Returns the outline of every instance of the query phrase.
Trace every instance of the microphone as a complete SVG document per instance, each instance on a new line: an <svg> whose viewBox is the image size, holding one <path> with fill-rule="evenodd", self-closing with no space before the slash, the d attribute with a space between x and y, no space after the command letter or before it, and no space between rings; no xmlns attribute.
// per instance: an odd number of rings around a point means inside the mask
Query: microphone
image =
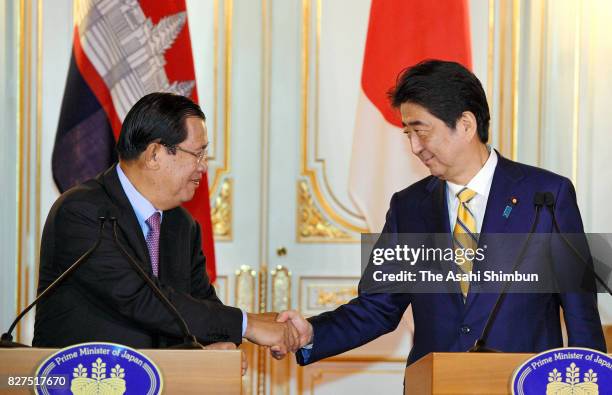
<svg viewBox="0 0 612 395"><path fill-rule="evenodd" d="M502 352L485 346L493 323L507 294L507 291L510 285L510 281L507 281L499 294L493 307L488 317L480 337L476 341L474 345L467 352ZM534 204L536 211L535 217L526 239L515 261L512 271L516 271L522 263L522 259L530 240L536 229L539 221L541 210L546 203L546 197L544 192L536 192L534 195Z"/></svg>
<svg viewBox="0 0 612 395"><path fill-rule="evenodd" d="M131 256L131 255L119 241L117 230L117 216L114 211L111 210L109 219L112 224L114 242L128 261L132 267L167 309L171 312L179 326L183 335L183 343L169 348L174 349L204 349L204 346L198 342L196 338L191 332L186 322L180 313L149 276L135 258Z"/></svg>
<svg viewBox="0 0 612 395"><path fill-rule="evenodd" d="M553 193L549 192L543 193L546 208L550 211L552 218L553 226L556 231L560 236L564 243L572 252L585 267L593 274L596 279L608 293L612 296L612 291L606 283L597 273L594 268L580 253L575 247L567 238L565 234L561 232L558 222L557 222L554 208L555 204L555 197Z"/></svg>
<svg viewBox="0 0 612 395"><path fill-rule="evenodd" d="M37 296L35 300L26 307L17 317L10 326L8 331L2 334L0 340L0 348L10 348L31 347L14 341L13 340L12 332L16 326L26 314L44 298L50 294L84 262L96 250L100 243L105 221L109 215L109 210L103 207L98 210L98 219L99 223L98 234L96 241L93 246L82 255L64 272L43 291Z"/></svg>

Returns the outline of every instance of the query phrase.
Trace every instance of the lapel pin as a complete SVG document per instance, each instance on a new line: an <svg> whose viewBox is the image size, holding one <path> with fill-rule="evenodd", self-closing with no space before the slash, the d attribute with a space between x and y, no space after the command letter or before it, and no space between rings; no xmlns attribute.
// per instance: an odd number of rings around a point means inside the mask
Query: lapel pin
<svg viewBox="0 0 612 395"><path fill-rule="evenodd" d="M510 201L511 205L506 205L506 206L503 212L502 216L507 219L509 218L511 212L513 207L518 203L518 199L515 197L511 197Z"/></svg>

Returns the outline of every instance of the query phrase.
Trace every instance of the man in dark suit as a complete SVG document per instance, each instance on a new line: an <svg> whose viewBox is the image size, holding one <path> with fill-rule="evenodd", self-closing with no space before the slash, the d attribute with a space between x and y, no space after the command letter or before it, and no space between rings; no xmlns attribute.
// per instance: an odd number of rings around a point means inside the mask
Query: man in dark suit
<svg viewBox="0 0 612 395"><path fill-rule="evenodd" d="M541 191L551 191L555 199L554 211L561 232L583 234L583 227L573 186L568 179L544 170L510 161L488 146L489 111L484 91L478 79L469 71L457 63L433 60L423 62L403 72L390 96L394 107L399 108L406 136L410 141L413 153L429 168L432 175L392 195L383 234L448 234L455 248L464 248L469 243L482 247L482 236L498 233L528 234L535 218L534 193ZM458 352L470 349L481 334L500 292L477 292L481 284L462 281L454 292L424 293L420 292L371 293L363 290L366 283L362 277L359 296L335 310L305 320L295 311L282 312L277 319L292 321L300 333L302 349L296 354L298 362L303 365L355 348L395 329L408 306L412 306L414 321L414 345L408 357L408 365L431 352ZM605 344L594 292L538 292L534 287L533 292L511 292L504 297L491 327L485 346L505 352L537 352L563 346L559 311L562 307L567 328L569 346L586 347L605 351ZM552 217L548 211L542 211L534 230L538 234L549 234L554 231ZM493 253L517 256L519 248L510 248L505 251L489 251ZM477 262L471 262L467 272L480 269ZM284 354L272 348L273 355L279 359Z"/></svg>
<svg viewBox="0 0 612 395"><path fill-rule="evenodd" d="M54 204L47 218L42 237L38 293L42 292L97 240L100 226L99 213L116 216L119 241L181 314L198 341L224 348L229 344L240 344L243 337L262 345L276 345L288 350L297 346L297 333L291 325L278 325L268 317L249 314L221 303L208 279L201 244L200 226L181 205L192 198L207 168L206 153L208 142L204 115L198 105L185 97L166 93L152 93L140 99L126 116L117 145L120 162L98 176L65 192ZM115 242L111 222L106 220L98 249L68 279L38 305L36 315L33 345L41 347L62 347L77 343L97 341L114 342L137 348L158 348L171 346L181 342L182 333L176 319L129 263L124 253Z"/></svg>

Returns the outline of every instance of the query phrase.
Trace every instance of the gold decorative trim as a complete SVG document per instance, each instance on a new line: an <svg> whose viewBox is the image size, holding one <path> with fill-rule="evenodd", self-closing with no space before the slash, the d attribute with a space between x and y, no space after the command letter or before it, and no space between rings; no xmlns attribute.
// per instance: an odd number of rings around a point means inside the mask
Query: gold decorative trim
<svg viewBox="0 0 612 395"><path fill-rule="evenodd" d="M489 102L492 107L494 102L493 98L494 84L494 64L495 20L495 0L488 0L488 31L487 66L487 97ZM490 113L493 114L493 108L490 109ZM491 135L489 132L488 136L491 141Z"/></svg>
<svg viewBox="0 0 612 395"><path fill-rule="evenodd" d="M577 2L576 5L577 9L575 14L575 30L574 53L574 82L573 113L572 138L572 181L575 188L578 188L578 161L579 127L580 105L580 62L582 53L581 48L581 35L582 2Z"/></svg>
<svg viewBox="0 0 612 395"><path fill-rule="evenodd" d="M36 85L37 83L36 94L37 98L36 103L36 163L35 208L35 216L36 220L35 227L35 231L34 274L35 272L34 286L37 286L39 273L38 263L40 259L41 227L41 186L42 182L41 178L42 134L42 81L43 39L43 0L37 0L37 68Z"/></svg>
<svg viewBox="0 0 612 395"><path fill-rule="evenodd" d="M499 48L500 57L499 68L499 86L498 93L499 97L498 128L498 144L499 152L503 155L507 155L505 151L505 100L504 100L506 69L506 41L507 29L506 6L507 0L501 0L499 3L499 39L500 43Z"/></svg>
<svg viewBox="0 0 612 395"><path fill-rule="evenodd" d="M224 0L225 36L225 44L224 48L225 62L224 88L225 92L224 99L224 154L222 167L215 169L212 185L209 191L209 195L213 196L216 191L223 176L229 174L231 161L231 152L230 148L231 144L231 81L232 59L232 29L233 7L233 0Z"/></svg>
<svg viewBox="0 0 612 395"><path fill-rule="evenodd" d="M321 212L316 205L309 188L308 183L304 180L299 180L297 187L298 199L297 224L298 228L297 237L297 242L320 242L325 241L329 242L344 241L356 241L349 234L330 223Z"/></svg>
<svg viewBox="0 0 612 395"><path fill-rule="evenodd" d="M242 265L235 273L236 277L235 284L235 306L249 312L255 311L255 280L257 275L255 270L252 270L250 266L246 265Z"/></svg>
<svg viewBox="0 0 612 395"><path fill-rule="evenodd" d="M26 206L25 213L25 232L26 238L29 238L31 227L31 171L32 119L31 115L32 113L32 0L26 0L26 41L25 45L26 53L25 57L26 61L25 71L26 75L25 110L25 146L26 158L24 164L26 178L25 189Z"/></svg>
<svg viewBox="0 0 612 395"><path fill-rule="evenodd" d="M325 309L310 309L308 304L309 298L308 290L315 286L332 288L330 287L336 287L355 288L359 281L360 277L356 276L301 276L298 280L298 304L296 308L303 315L308 316L321 313ZM331 281L339 281L335 284L330 284ZM344 282L342 284L338 282Z"/></svg>
<svg viewBox="0 0 612 395"><path fill-rule="evenodd" d="M521 14L520 4L521 0L513 0L512 21L512 31L513 35L512 42L512 86L511 90L512 94L512 108L511 131L511 155L512 160L517 160L518 152L518 122L519 100L519 94L518 90L520 73L520 66L519 62L520 50L521 26L520 18Z"/></svg>
<svg viewBox="0 0 612 395"><path fill-rule="evenodd" d="M232 224L232 211L233 189L233 180L230 178L225 178L221 184L218 195L212 200L211 209L211 218L213 233L216 241L229 241L233 239Z"/></svg>
<svg viewBox="0 0 612 395"><path fill-rule="evenodd" d="M24 295L25 299L24 308L29 304L28 296L30 291L30 268L29 266L25 266L25 280Z"/></svg>
<svg viewBox="0 0 612 395"><path fill-rule="evenodd" d="M520 61L520 36L521 32L520 15L521 11L520 0L503 0L499 2L500 24L500 38L499 87L498 96L499 94L498 133L499 139L498 146L500 153L516 161L518 152L518 134L519 86L518 88ZM508 56L510 58L509 67L506 66Z"/></svg>
<svg viewBox="0 0 612 395"><path fill-rule="evenodd" d="M259 305L257 310L259 313L263 313L267 311L267 307L268 275L268 271L267 264L263 263L261 266L259 276L259 290L258 295Z"/></svg>
<svg viewBox="0 0 612 395"><path fill-rule="evenodd" d="M281 311L291 309L291 273L286 267L279 265L271 271L272 285L272 304L271 311Z"/></svg>
<svg viewBox="0 0 612 395"><path fill-rule="evenodd" d="M546 45L548 33L548 19L547 15L548 7L548 0L542 0L541 5L541 14L540 25L541 29L540 40L540 50L539 79L540 83L538 101L538 116L537 145L537 150L536 165L541 167L542 145L542 133L544 126L544 94L546 87L545 69L546 51Z"/></svg>
<svg viewBox="0 0 612 395"><path fill-rule="evenodd" d="M25 87L27 75L26 71L24 70L26 53L25 48L26 36L26 0L20 0L19 5L19 55L18 53L19 63L18 82L19 86L18 91L18 109L17 128L18 138L17 161L17 171L18 175L17 186L17 214L18 218L17 225L17 283L16 306L16 315L20 314L22 303L22 286L23 278L22 274L23 242L23 230L24 226L23 209L23 185L24 173L23 154L25 134L24 126L25 122ZM16 329L16 339L19 343L21 336L21 324L18 323Z"/></svg>
<svg viewBox="0 0 612 395"><path fill-rule="evenodd" d="M219 44L219 0L213 0L213 15L214 13L213 22L213 111L214 117L213 126L213 130L215 137L213 141L213 147L214 149L212 155L208 155L208 160L211 161L216 159L218 140L218 84L219 56L218 52Z"/></svg>
<svg viewBox="0 0 612 395"><path fill-rule="evenodd" d="M266 377L267 359L268 351L266 347L258 347L257 360L257 395L266 395ZM267 264L263 263L261 267L259 277L259 305L258 312L263 313L267 311L268 278L268 273Z"/></svg>
<svg viewBox="0 0 612 395"><path fill-rule="evenodd" d="M315 306L311 306L311 304L307 303L308 309L315 308L326 309L335 308L346 303L352 299L358 296L358 290L356 286L323 285L316 284L307 286L307 295L310 300L310 292L312 289L316 289L316 299ZM329 288L339 288L336 290L329 290Z"/></svg>
<svg viewBox="0 0 612 395"><path fill-rule="evenodd" d="M315 67L315 95L316 99L314 109L315 116L314 135L315 139L314 150L314 157L316 162L320 163L322 168L321 173L325 187L329 194L331 199L337 204L339 208L351 216L365 222L365 217L359 213L352 210L344 205L336 196L329 182L326 169L326 160L320 157L318 150L319 132L319 101L318 103L320 80L320 57L322 13L322 0L317 0L316 21Z"/></svg>
<svg viewBox="0 0 612 395"><path fill-rule="evenodd" d="M309 49L310 45L310 30L311 0L302 0L302 119L301 136L302 154L301 175L308 178L312 186L317 200L326 214L330 216L334 221L344 228L357 233L363 233L368 232L367 228L358 226L346 220L333 209L326 198L323 194L315 170L308 167L308 136L309 124L308 120L309 108L308 102L310 77L309 67L310 63ZM318 51L320 39L321 0L317 0L317 19L316 48L317 54L315 72L315 81L318 82ZM322 164L323 170L325 170L325 159L318 159ZM314 110L318 115L318 108ZM344 208L347 212L351 211ZM339 206L344 207L341 203Z"/></svg>
<svg viewBox="0 0 612 395"><path fill-rule="evenodd" d="M280 265L271 271L272 283L272 306L271 311L281 311L291 308L291 272L286 268ZM270 372L270 387L269 394L274 395L281 394L290 395L291 368L294 363L291 358L286 358L282 360L270 359L270 364L266 366ZM278 293L277 288L281 288L282 292Z"/></svg>
<svg viewBox="0 0 612 395"><path fill-rule="evenodd" d="M268 225L269 217L269 188L270 170L269 165L270 157L269 153L270 129L270 113L271 49L271 13L269 9L269 4L267 0L262 0L262 42L261 55L262 59L261 86L261 128L260 175L260 210L259 217L260 221L259 258L260 265L264 264L268 257L268 245L269 229Z"/></svg>
<svg viewBox="0 0 612 395"><path fill-rule="evenodd" d="M261 24L262 28L261 43L261 130L260 199L260 234L258 250L259 258L259 264L261 269L259 294L260 306L260 311L265 311L267 306L267 270L269 227L269 188L270 170L269 166L270 114L271 48L271 24L272 14L270 5L272 1L262 0L261 5ZM266 359L267 350L259 346L258 350L257 373L257 393L263 395L266 391L266 380L268 375ZM271 382L274 377L275 371L271 370ZM272 385L271 391L275 390Z"/></svg>

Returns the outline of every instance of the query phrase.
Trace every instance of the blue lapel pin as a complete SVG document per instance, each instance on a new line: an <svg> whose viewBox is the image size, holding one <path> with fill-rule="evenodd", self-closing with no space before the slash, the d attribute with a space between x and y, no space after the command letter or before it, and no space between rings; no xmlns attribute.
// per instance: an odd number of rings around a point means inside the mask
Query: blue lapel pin
<svg viewBox="0 0 612 395"><path fill-rule="evenodd" d="M503 212L502 216L507 219L509 218L511 212L513 207L518 203L518 199L516 197L512 197L510 200L511 205L506 205L506 206Z"/></svg>

